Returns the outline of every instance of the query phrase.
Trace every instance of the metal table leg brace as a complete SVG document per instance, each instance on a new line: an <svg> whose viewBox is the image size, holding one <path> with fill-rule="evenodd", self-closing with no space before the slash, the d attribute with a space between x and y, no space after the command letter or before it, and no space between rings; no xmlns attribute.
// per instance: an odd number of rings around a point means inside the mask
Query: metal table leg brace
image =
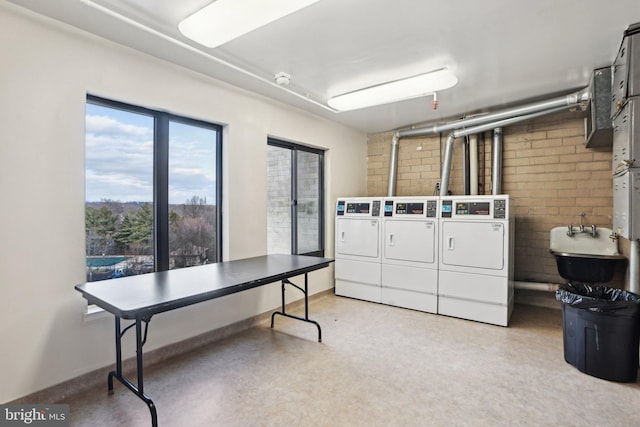
<svg viewBox="0 0 640 427"><path fill-rule="evenodd" d="M113 377L118 380L138 397L146 403L149 408L151 415L153 427L157 427L157 414L156 407L152 399L144 393L143 370L143 346L146 342L149 322L151 318L136 318L135 323L128 326L121 332L120 318L115 316L116 361L116 371L111 371L108 375L108 392L110 396L114 393L113 382ZM122 348L121 344L122 338L127 331L135 325L136 330L136 344L137 366L137 386L124 376L122 370ZM144 338L142 335L142 322L145 322Z"/></svg>
<svg viewBox="0 0 640 427"><path fill-rule="evenodd" d="M318 330L318 342L322 342L321 328L318 322L309 319L308 314L308 277L306 272L304 275L304 289L298 286L287 279L283 279L281 284L282 306L282 311L277 311L272 313L271 320L271 328L275 327L274 326L274 319L276 315L279 315L295 319L314 324ZM289 284L304 293L305 310L305 314L304 318L294 315L286 313L285 304L285 284Z"/></svg>

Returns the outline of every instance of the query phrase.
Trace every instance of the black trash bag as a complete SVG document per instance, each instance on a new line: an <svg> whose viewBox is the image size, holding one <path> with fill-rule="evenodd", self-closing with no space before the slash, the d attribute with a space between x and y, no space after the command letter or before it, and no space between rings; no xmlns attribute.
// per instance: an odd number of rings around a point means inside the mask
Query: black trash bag
<svg viewBox="0 0 640 427"><path fill-rule="evenodd" d="M601 285L591 285L583 283L569 283L560 287L556 292L556 299L564 304L567 304L576 308L585 309L596 312L606 313L612 315L637 316L640 311L640 295L620 289L606 287Z"/></svg>

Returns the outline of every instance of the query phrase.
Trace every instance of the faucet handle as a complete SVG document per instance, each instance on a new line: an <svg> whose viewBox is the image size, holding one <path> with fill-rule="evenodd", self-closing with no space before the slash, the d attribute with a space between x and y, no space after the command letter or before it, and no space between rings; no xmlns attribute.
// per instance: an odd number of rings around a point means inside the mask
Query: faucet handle
<svg viewBox="0 0 640 427"><path fill-rule="evenodd" d="M568 227L567 236L572 237L573 237L573 233L574 234L572 225L568 225Z"/></svg>
<svg viewBox="0 0 640 427"><path fill-rule="evenodd" d="M597 237L598 233L597 232L596 225L591 225L591 230L590 235L593 237Z"/></svg>

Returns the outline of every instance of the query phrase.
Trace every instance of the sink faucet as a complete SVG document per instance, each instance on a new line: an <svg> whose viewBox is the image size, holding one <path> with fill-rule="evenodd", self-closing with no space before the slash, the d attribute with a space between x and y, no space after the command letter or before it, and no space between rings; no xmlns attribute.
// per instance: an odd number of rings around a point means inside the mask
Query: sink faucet
<svg viewBox="0 0 640 427"><path fill-rule="evenodd" d="M573 237L573 233L574 234L572 225L569 225L568 228L567 236L572 237Z"/></svg>
<svg viewBox="0 0 640 427"><path fill-rule="evenodd" d="M591 232L589 233L591 237L597 237L598 234L596 229L596 225L591 225Z"/></svg>
<svg viewBox="0 0 640 427"><path fill-rule="evenodd" d="M581 233L584 232L584 226L583 221L586 214L584 213L586 212L582 212L579 214L580 218L580 231Z"/></svg>

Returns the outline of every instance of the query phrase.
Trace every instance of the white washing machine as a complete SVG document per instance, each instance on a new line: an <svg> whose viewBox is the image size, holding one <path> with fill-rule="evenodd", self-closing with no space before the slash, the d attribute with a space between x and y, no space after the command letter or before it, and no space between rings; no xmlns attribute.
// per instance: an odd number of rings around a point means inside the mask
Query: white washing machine
<svg viewBox="0 0 640 427"><path fill-rule="evenodd" d="M381 256L382 252L380 247L381 233L381 211L383 198L341 198L337 200L335 231L335 294L380 303L381 301Z"/></svg>
<svg viewBox="0 0 640 427"><path fill-rule="evenodd" d="M438 313L507 327L513 308L513 263L514 221L510 220L509 195L493 195L491 196L450 196L441 198Z"/></svg>
<svg viewBox="0 0 640 427"><path fill-rule="evenodd" d="M437 313L438 293L438 197L395 197L385 199L383 221L381 299L382 303L426 312Z"/></svg>

